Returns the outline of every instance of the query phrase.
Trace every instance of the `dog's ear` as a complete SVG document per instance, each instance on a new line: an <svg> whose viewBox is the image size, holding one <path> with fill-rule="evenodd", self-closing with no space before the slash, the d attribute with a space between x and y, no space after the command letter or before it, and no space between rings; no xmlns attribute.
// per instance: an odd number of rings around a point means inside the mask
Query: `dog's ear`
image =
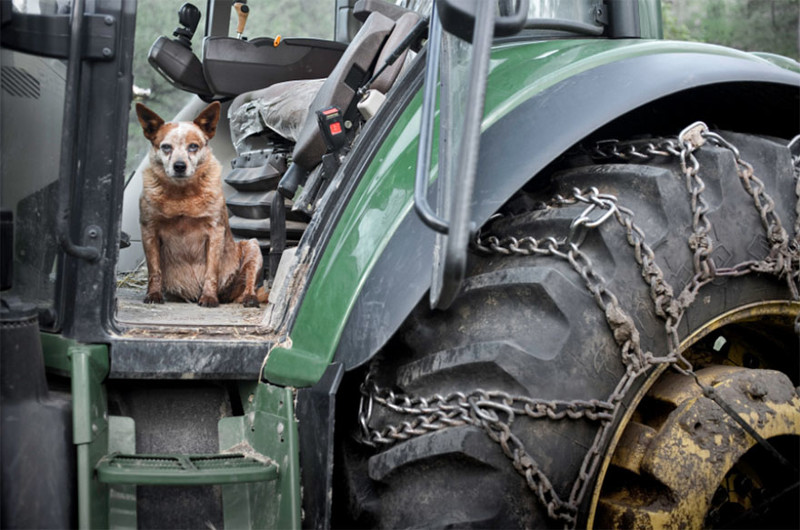
<svg viewBox="0 0 800 530"><path fill-rule="evenodd" d="M206 136L209 141L215 134L217 125L220 115L220 103L216 101L206 107L197 117L193 122L202 130L203 130Z"/></svg>
<svg viewBox="0 0 800 530"><path fill-rule="evenodd" d="M145 137L153 143L157 132L165 122L159 115L141 103L137 103L136 106L137 117L143 129Z"/></svg>

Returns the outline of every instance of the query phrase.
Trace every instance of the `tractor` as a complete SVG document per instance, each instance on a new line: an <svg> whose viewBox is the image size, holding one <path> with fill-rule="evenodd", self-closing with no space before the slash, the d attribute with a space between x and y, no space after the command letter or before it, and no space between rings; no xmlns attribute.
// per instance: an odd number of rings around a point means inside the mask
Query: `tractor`
<svg viewBox="0 0 800 530"><path fill-rule="evenodd" d="M328 0L334 38L268 34L246 21L268 1L207 0L204 5L178 4L178 25L166 20L146 59L174 89L190 98L175 119L191 119L211 101L223 105L213 149L221 163L231 231L237 239L256 238L264 258L263 281L270 298L258 308L229 304L209 308L186 302L144 304L137 203L143 166L126 179L127 122L132 111L136 0L2 1L1 193L2 205L1 411L3 528L324 528L339 527L800 528L797 504L800 448L800 64L788 57L663 39L660 0Z"/></svg>

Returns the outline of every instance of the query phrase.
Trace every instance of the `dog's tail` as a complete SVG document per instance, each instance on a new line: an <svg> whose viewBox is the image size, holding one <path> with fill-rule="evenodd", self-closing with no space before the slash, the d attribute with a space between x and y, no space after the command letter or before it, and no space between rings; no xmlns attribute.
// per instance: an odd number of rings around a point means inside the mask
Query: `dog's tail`
<svg viewBox="0 0 800 530"><path fill-rule="evenodd" d="M262 285L256 290L256 296L257 298L259 303L267 303L270 291L267 289Z"/></svg>

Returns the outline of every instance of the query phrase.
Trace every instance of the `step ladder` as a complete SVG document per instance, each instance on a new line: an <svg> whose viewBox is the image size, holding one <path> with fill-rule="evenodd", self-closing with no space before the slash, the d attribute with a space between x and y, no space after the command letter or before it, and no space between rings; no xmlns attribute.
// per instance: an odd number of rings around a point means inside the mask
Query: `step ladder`
<svg viewBox="0 0 800 530"><path fill-rule="evenodd" d="M224 528L301 528L301 497L298 436L295 416L293 389L260 382L239 385L243 398L242 414L220 418L217 425L219 454L140 454L136 452L136 428L134 418L109 414L105 388L110 366L109 350L106 345L85 345L69 342L52 354L53 366L69 366L73 400L73 441L76 450L77 508L78 528L138 528L139 489L156 487L185 488L216 486L220 487Z"/></svg>
<svg viewBox="0 0 800 530"><path fill-rule="evenodd" d="M277 480L279 473L278 464L269 460L263 461L241 454L182 455L175 454L147 455L113 453L101 459L95 468L99 482L108 484L163 485L176 485L185 486L233 484Z"/></svg>

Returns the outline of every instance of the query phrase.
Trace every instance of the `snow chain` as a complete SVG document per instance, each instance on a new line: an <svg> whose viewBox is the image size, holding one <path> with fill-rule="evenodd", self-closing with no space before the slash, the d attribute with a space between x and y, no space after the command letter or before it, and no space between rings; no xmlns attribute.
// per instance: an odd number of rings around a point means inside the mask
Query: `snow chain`
<svg viewBox="0 0 800 530"><path fill-rule="evenodd" d="M497 443L545 507L550 518L562 522L567 529L576 527L579 506L600 463L602 450L610 438L614 421L621 412L621 404L636 380L656 365L666 364L683 374L693 376L702 389L718 401L712 390L699 382L689 361L681 355L678 327L687 308L692 304L701 288L716 278L741 276L752 272L767 273L786 280L793 298L800 299L800 135L791 142L797 197L795 235L791 240L774 211L774 202L764 190L764 183L755 176L751 165L741 159L738 149L699 121L684 129L676 139L623 142L612 140L598 142L590 154L595 159L632 161L658 158L678 158L691 204L693 230L688 242L693 254L694 276L677 296L657 264L653 250L646 244L644 232L634 223L634 212L618 204L616 196L600 193L595 187L582 191L576 188L569 197L556 196L548 203L547 208L561 208L578 204L587 205L582 213L572 221L568 237L539 239L478 234L472 248L479 253L509 256L547 256L566 260L580 276L605 316L620 351L625 373L607 400L550 401L479 389L469 393L459 392L425 398L400 394L378 386L374 380L378 364L374 361L361 389L362 396L359 412L362 442L373 447L386 446L434 431L464 425L480 427ZM711 223L706 216L708 206L702 194L706 186L700 176L700 165L694 153L707 144L727 149L734 155L740 182L752 199L765 231L769 247L769 254L761 261L747 261L730 268L716 268L712 258ZM663 319L670 352L663 357L642 349L638 331L631 316L622 308L589 258L580 248L587 232L609 222L613 217L624 231L649 290L656 314ZM585 419L599 423L595 438L584 459L568 499L560 498L546 475L511 430L512 423L519 416L535 419ZM375 404L414 419L377 430L369 426ZM745 423L728 405L721 405L740 424ZM763 438L768 450L775 452Z"/></svg>

